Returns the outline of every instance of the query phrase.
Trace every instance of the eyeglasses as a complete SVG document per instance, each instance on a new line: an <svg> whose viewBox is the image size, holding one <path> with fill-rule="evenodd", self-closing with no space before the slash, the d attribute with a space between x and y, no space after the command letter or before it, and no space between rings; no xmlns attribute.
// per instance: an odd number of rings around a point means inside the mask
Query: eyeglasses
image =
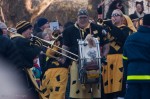
<svg viewBox="0 0 150 99"><path fill-rule="evenodd" d="M89 17L79 17L79 19L87 19Z"/></svg>
<svg viewBox="0 0 150 99"><path fill-rule="evenodd" d="M113 17L122 16L120 14L116 13L114 14L112 14L111 17Z"/></svg>

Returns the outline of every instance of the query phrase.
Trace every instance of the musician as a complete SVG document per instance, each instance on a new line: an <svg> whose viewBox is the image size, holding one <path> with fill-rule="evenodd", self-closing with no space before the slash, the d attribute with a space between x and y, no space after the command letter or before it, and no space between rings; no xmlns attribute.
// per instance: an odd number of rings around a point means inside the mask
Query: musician
<svg viewBox="0 0 150 99"><path fill-rule="evenodd" d="M145 2L141 1L142 2L136 1L135 8L136 6L136 9L134 13L130 15L130 17L133 22L135 27L138 28L140 24L141 26L142 22L140 18L141 18L145 15L144 10L144 4L143 3ZM139 18L139 19L138 20L138 18Z"/></svg>
<svg viewBox="0 0 150 99"><path fill-rule="evenodd" d="M104 57L106 56L109 49L108 41L102 33L102 28L99 26L95 24L89 22L89 16L87 10L84 8L83 8L79 10L77 16L77 22L73 25L65 29L63 33L63 48L64 48L72 52L73 53L78 54L78 44L77 40L79 39L83 39L84 40L88 34L90 34L97 38L100 42L100 44L103 48L102 53L102 57ZM70 89L70 97L73 98L82 98L86 99L91 98L91 94L90 87L89 85L85 85L85 86L80 83L78 79L78 66L77 62L74 61L71 66L70 69L71 76ZM93 92L93 97L95 98L99 98L101 97L100 90L100 85L98 84L94 84L93 86L92 84ZM66 60L65 56L63 59L64 60Z"/></svg>
<svg viewBox="0 0 150 99"><path fill-rule="evenodd" d="M59 37L55 37L57 38L54 43L54 45L50 46L46 52L46 57L47 55L46 62L46 66L44 74L42 81L42 83L40 89L43 94L44 97L45 95L45 99L65 99L65 95L66 89L68 78L68 65L66 64L62 64L60 56L61 57L62 57L60 53L54 52L56 51L61 52L62 51L58 48L54 46L57 46L61 48L62 44L61 45L62 39L61 41L62 37L61 36ZM52 50L56 50L54 51Z"/></svg>
<svg viewBox="0 0 150 99"><path fill-rule="evenodd" d="M3 35L3 32L0 28L0 43L1 41L0 48L0 67L2 71L0 72L4 75L1 75L1 81L2 85L0 86L2 86L1 91L6 93L4 94L8 95L6 94L10 95L10 92L13 94L9 97L12 98L12 97L16 99L18 98L19 99L31 99L29 98L35 99L39 99L37 98L31 98L33 97L31 95L33 90L29 91L28 84L26 80L27 80L26 77L26 73L25 75L23 69L23 65L24 65L20 56L20 54L17 49L15 45L10 39L10 38L7 37ZM14 88L10 90L9 88ZM30 95L28 94L31 93ZM4 83L4 87L3 85ZM2 92L1 94L3 94ZM10 82L7 82L8 81ZM3 89L4 88L6 89ZM23 96L25 97L22 97Z"/></svg>
<svg viewBox="0 0 150 99"><path fill-rule="evenodd" d="M122 91L126 90L122 88L122 86L123 80L122 82L123 76L123 67L122 60L123 46L128 35L132 34L133 31L137 31L136 30L133 25L133 24L129 23L131 22L131 19L124 16L121 10L119 9L117 9L113 11L112 16L112 22L107 22L109 21L104 22L105 25L109 27L107 28L109 32L108 35L108 37L110 41L110 47L109 54L107 56L107 60L108 64L105 66L103 66L103 73L102 71L103 81L104 91L106 98L107 99L112 99L118 97L124 97L124 92Z"/></svg>
<svg viewBox="0 0 150 99"><path fill-rule="evenodd" d="M38 99L38 95L34 88L32 84L30 84L30 81L28 77L27 79L27 75L25 71L26 69L34 67L33 66L33 60L39 55L41 48L40 50L40 46L42 46L42 43L40 41L36 40L31 41L30 39L31 37L32 27L31 23L30 23L26 21L21 21L19 22L18 22L16 26L17 32L18 34L12 36L11 38L13 42L17 48L17 50L18 50L21 57L22 58L20 58L23 65L22 66L22 70L21 72L24 77L24 82L28 88L28 89L27 93L29 97L32 97L32 99Z"/></svg>
<svg viewBox="0 0 150 99"><path fill-rule="evenodd" d="M149 55L150 51L148 50L150 45L150 41L149 37L150 33L150 14L145 14L143 18L143 26L140 26L137 32L127 38L126 42L124 46L124 51L123 55L124 63L125 78L127 81L127 89L125 97L125 99L149 99L150 95L150 78L149 80L150 74L150 60Z"/></svg>

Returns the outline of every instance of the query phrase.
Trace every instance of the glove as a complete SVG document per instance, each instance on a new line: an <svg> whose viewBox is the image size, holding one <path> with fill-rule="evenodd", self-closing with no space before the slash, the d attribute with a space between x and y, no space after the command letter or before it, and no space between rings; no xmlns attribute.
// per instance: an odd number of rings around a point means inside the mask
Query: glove
<svg viewBox="0 0 150 99"><path fill-rule="evenodd" d="M101 63L104 65L107 65L107 61L106 57L102 57L101 59Z"/></svg>
<svg viewBox="0 0 150 99"><path fill-rule="evenodd" d="M40 47L44 44L39 40L35 40L35 45L39 46Z"/></svg>
<svg viewBox="0 0 150 99"><path fill-rule="evenodd" d="M113 24L111 20L109 21L104 21L103 24L111 28L112 29L114 25Z"/></svg>
<svg viewBox="0 0 150 99"><path fill-rule="evenodd" d="M34 45L41 47L43 45L42 41L38 39L33 37L31 40L31 41L33 44Z"/></svg>
<svg viewBox="0 0 150 99"><path fill-rule="evenodd" d="M66 60L66 57L61 57L57 59L59 63L64 64Z"/></svg>
<svg viewBox="0 0 150 99"><path fill-rule="evenodd" d="M102 14L103 12L103 10L102 6L98 7L97 10L98 14Z"/></svg>

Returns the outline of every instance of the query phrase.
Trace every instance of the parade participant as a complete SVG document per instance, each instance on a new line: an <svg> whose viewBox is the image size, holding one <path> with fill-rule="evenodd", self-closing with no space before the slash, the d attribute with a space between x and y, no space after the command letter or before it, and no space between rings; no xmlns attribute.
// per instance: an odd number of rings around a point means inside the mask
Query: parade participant
<svg viewBox="0 0 150 99"><path fill-rule="evenodd" d="M149 55L150 51L148 50L150 45L150 38L149 40L150 32L150 24L149 17L150 19L150 14L145 14L143 20L143 26L140 26L137 32L127 38L126 42L124 46L124 51L123 55L124 63L124 74L127 81L127 88L126 92L125 99L149 99L150 95L149 92L150 94L150 60Z"/></svg>
<svg viewBox="0 0 150 99"><path fill-rule="evenodd" d="M19 53L17 51L15 46L11 40L3 35L3 32L1 28L0 31L0 43L1 41L0 48L0 58L8 62L9 63L14 65L18 67L16 68L19 69L21 68L21 64L19 60L20 56L19 58Z"/></svg>
<svg viewBox="0 0 150 99"><path fill-rule="evenodd" d="M66 96L65 94L66 99L69 99L70 89L70 71L68 74L68 80L66 90ZM64 25L64 29L65 29L73 25L74 25L74 23L70 21L66 22Z"/></svg>
<svg viewBox="0 0 150 99"><path fill-rule="evenodd" d="M30 23L26 21L22 21L18 22L16 26L17 32L19 34L14 35L13 34L11 38L13 42L17 48L17 50L18 50L21 57L20 59L21 59L23 65L22 66L22 70L21 72L24 77L24 82L28 88L27 94L28 92L29 97L32 97L32 99L38 99L38 95L34 88L34 87L31 83L29 87L29 84L30 80L27 80L30 78L27 78L26 69L32 68L33 66L33 60L39 55L41 48L40 50L40 46L42 46L42 43L38 40L33 39L33 41L30 40L31 37L32 27L31 23Z"/></svg>
<svg viewBox="0 0 150 99"><path fill-rule="evenodd" d="M119 9L117 9L113 11L112 16L112 23L110 22L104 22L105 25L107 25L109 30L108 37L110 41L110 50L108 55L107 56L107 60L108 64L105 66L103 66L103 73L102 71L103 81L104 91L106 98L107 99L112 99L118 97L124 97L124 92L123 94L124 89L122 87L123 80L122 82L123 76L123 67L122 60L123 46L125 41L128 36L128 35L132 33L134 29L134 27L132 31L128 26L132 27L129 24L124 22L124 18L125 18L121 10ZM128 21L126 20L126 22L130 22ZM131 23L131 18L130 21Z"/></svg>
<svg viewBox="0 0 150 99"><path fill-rule="evenodd" d="M139 2L137 0L135 5L136 9L134 13L130 15L130 17L133 22L135 27L138 28L140 24L141 25L142 24L142 20L141 20L145 14L144 11L144 6L143 1Z"/></svg>
<svg viewBox="0 0 150 99"><path fill-rule="evenodd" d="M107 55L109 48L108 42L109 42L102 34L102 27L99 26L95 24L89 22L89 18L88 11L85 9L83 8L79 10L77 16L77 22L73 25L65 29L63 33L63 48L68 50L72 52L73 53L78 54L78 44L77 40L79 39L83 39L84 40L87 36L89 34L93 35L96 39L97 37L100 42L100 46L103 47L102 52L102 57L105 57ZM91 89L90 85L86 84L88 85L83 86L78 79L79 79L78 72L78 63L74 61L71 66L70 69L71 78L70 87L70 97L73 98L77 99L78 98L82 98L86 99L91 98ZM101 97L100 90L100 84L94 84L92 85L93 91L93 98L97 98L99 99ZM66 60L65 56L63 59L64 60Z"/></svg>
<svg viewBox="0 0 150 99"><path fill-rule="evenodd" d="M65 99L65 95L66 89L68 78L68 65L66 64L62 64L62 63L60 59L61 55L59 53L55 52L56 51L57 51L61 52L62 51L58 48L54 46L57 46L61 47L62 45L61 41L62 37L55 37L58 39L55 39L54 45L50 46L46 52L46 56L47 56L46 60L46 64L45 68L46 67L44 71L44 75L42 79L42 83L40 89L43 94L44 97L45 95L45 99ZM53 51L54 49L55 51Z"/></svg>
<svg viewBox="0 0 150 99"><path fill-rule="evenodd" d="M50 27L47 19L45 18L41 18L37 19L35 24L34 25L33 33L35 36L40 35L42 35L42 33L44 30L45 29Z"/></svg>
<svg viewBox="0 0 150 99"><path fill-rule="evenodd" d="M124 14L125 12L125 10L121 0L113 0L108 9L108 12L106 14L106 19L111 19L112 12L116 9L120 9Z"/></svg>
<svg viewBox="0 0 150 99"><path fill-rule="evenodd" d="M46 33L48 33L50 41L51 40L53 39L52 36L53 31L49 28L46 28L46 30L45 28L43 32Z"/></svg>
<svg viewBox="0 0 150 99"><path fill-rule="evenodd" d="M0 59L1 63L0 61L1 78L2 79L1 82L1 89L2 89L0 93L2 94L0 95L7 95L7 99L8 97L10 98L11 96L11 99L17 99L15 98L24 99L26 98L27 99L32 98L28 95L27 90L28 90L27 86L24 82L24 76L22 76L22 67L23 65L20 58L20 54L17 50L16 45L15 47L14 43L10 40L11 39L3 35L3 32L1 28L0 30L0 43L1 41L0 48ZM11 88L11 90L7 90L10 88ZM23 96L25 97L22 97Z"/></svg>

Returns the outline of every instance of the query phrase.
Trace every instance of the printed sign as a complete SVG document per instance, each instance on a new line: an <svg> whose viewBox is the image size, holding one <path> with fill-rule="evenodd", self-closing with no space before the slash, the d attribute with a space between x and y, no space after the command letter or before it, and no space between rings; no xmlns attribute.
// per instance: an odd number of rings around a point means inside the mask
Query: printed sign
<svg viewBox="0 0 150 99"><path fill-rule="evenodd" d="M59 29L59 23L57 22L50 22L50 29L54 31L55 30Z"/></svg>

